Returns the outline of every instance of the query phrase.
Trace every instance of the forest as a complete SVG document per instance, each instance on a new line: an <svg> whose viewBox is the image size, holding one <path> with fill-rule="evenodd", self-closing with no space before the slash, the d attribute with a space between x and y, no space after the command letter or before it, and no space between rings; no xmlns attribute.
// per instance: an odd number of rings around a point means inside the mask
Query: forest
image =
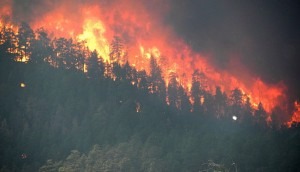
<svg viewBox="0 0 300 172"><path fill-rule="evenodd" d="M234 89L229 94L222 91L221 87L217 86L213 92L207 90L205 84L205 75L199 70L193 71L191 90L185 88L178 79L176 72L170 72L167 79L162 74L162 70L156 58L151 57L149 61L149 71L135 69L127 60L126 54L122 53L124 45L119 37L115 36L111 44L109 61L102 59L96 50L91 51L80 42L65 38L51 38L47 32L42 28L35 31L26 23L21 23L17 33L11 28L2 26L0 34L0 171L38 171L42 172L95 171L164 171L300 171L300 127L298 123L287 126L280 123L280 109L274 110L271 115L266 112L261 102L256 109L251 103L250 98L243 94L239 88Z"/></svg>

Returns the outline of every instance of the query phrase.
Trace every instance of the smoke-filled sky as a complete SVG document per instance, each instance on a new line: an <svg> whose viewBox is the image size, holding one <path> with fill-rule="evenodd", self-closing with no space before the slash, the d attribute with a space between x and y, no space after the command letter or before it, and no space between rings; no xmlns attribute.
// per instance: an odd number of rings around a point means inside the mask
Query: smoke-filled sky
<svg viewBox="0 0 300 172"><path fill-rule="evenodd" d="M166 19L181 36L196 50L202 52L213 53L214 62L220 67L227 68L231 58L237 58L254 73L259 76L265 81L271 83L276 83L282 80L289 86L290 94L298 98L300 97L300 84L299 79L300 69L299 65L300 51L300 4L298 1L286 0L253 0L249 1L229 0L173 0L171 4L171 10Z"/></svg>
<svg viewBox="0 0 300 172"><path fill-rule="evenodd" d="M214 63L216 67L228 70L236 70L231 61L238 61L234 64L244 64L239 66L247 67L255 76L261 77L265 82L272 83L276 83L283 81L289 87L289 96L296 96L291 99L300 98L300 84L298 75L300 71L298 60L300 56L300 11L299 13L300 5L296 0L253 0L249 1L229 0L164 0L163 2L158 0L148 1L144 0L146 8L154 14L161 17L164 24L169 26L195 50L201 53L210 55L210 61ZM62 3L68 4L67 8L74 8L74 14L81 4L97 3L100 5L108 5L111 3L119 2L119 0L63 0L12 0L14 1L5 0L5 2L10 2L13 8L12 11L15 18L29 22L34 21L36 17L60 7Z"/></svg>

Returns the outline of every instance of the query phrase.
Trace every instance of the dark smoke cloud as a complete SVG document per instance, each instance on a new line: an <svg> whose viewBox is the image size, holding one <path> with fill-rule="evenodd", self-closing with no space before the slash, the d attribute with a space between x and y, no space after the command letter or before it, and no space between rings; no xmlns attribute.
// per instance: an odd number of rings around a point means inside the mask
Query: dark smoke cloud
<svg viewBox="0 0 300 172"><path fill-rule="evenodd" d="M53 4L49 3L48 5L47 2L48 1L30 0L13 0L12 9L13 16L12 16L15 21L24 21L29 22L33 21L36 16L39 16L45 13L54 8Z"/></svg>
<svg viewBox="0 0 300 172"><path fill-rule="evenodd" d="M13 0L12 10L13 14L13 18L16 22L17 21L33 22L37 20L42 16L58 8L65 8L72 13L68 14L71 16L71 15L79 13L82 5L86 5L93 4L102 5L102 6L111 4L117 1L118 0Z"/></svg>
<svg viewBox="0 0 300 172"><path fill-rule="evenodd" d="M283 80L289 87L289 94L293 99L300 98L300 84L299 79L300 69L298 60L300 57L300 7L299 2L288 0L254 0L250 1L228 0L172 0L170 12L165 21L172 25L178 34L182 36L194 49L200 52L213 54L210 60L214 62L218 67L226 69L229 65L231 56L238 56L240 61L258 76L268 83L276 83Z"/></svg>
<svg viewBox="0 0 300 172"><path fill-rule="evenodd" d="M12 6L13 16L16 21L23 21L30 22L34 21L41 16L57 8L62 8L60 7L68 8L68 10L74 12L74 13L78 13L78 11L82 5L86 5L95 4L103 7L110 7L111 5L119 3L119 2L123 0L11 0L13 1ZM146 9L153 12L153 15L159 15L163 14L165 9L167 8L169 0L150 0L152 1L144 0L127 0L128 2L129 3L134 4L134 2L142 2L146 8L144 9Z"/></svg>

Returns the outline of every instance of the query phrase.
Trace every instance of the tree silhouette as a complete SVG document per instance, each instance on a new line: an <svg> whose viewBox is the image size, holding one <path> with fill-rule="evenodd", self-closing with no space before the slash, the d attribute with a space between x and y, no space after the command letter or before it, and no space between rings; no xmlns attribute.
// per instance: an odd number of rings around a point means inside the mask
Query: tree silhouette
<svg viewBox="0 0 300 172"><path fill-rule="evenodd" d="M249 97L248 98L247 96L246 101L244 105L244 111L242 115L242 119L245 124L249 125L253 125L254 122L253 117L254 113L253 115L254 112L252 111L254 111Z"/></svg>
<svg viewBox="0 0 300 172"><path fill-rule="evenodd" d="M191 93L191 97L193 101L193 112L198 113L203 113L203 110L201 106L201 96L203 96L203 90L201 88L200 78L200 74L199 70L195 70L192 76L192 82Z"/></svg>
<svg viewBox="0 0 300 172"><path fill-rule="evenodd" d="M17 42L17 37L15 33L12 29L13 28L8 28L4 26L1 28L0 35L0 51L1 55L0 60L3 61L12 61L16 58L16 54L17 55L15 51L17 47L16 48Z"/></svg>
<svg viewBox="0 0 300 172"><path fill-rule="evenodd" d="M92 51L94 52L91 52L87 60L87 76L90 78L95 79L99 79L103 77L104 77L104 66L103 59L98 57L98 54L96 50Z"/></svg>
<svg viewBox="0 0 300 172"><path fill-rule="evenodd" d="M72 64L72 68L75 69L82 71L84 71L84 65L85 57L87 57L89 53L88 52L87 48L84 46L85 42L77 42L72 45L72 57L73 61Z"/></svg>
<svg viewBox="0 0 300 172"><path fill-rule="evenodd" d="M124 52L123 51L124 46L120 38L121 37L115 36L114 37L111 44L110 51L110 55L109 53L110 59L110 63L120 62Z"/></svg>
<svg viewBox="0 0 300 172"><path fill-rule="evenodd" d="M32 42L32 52L31 56L30 61L34 63L41 63L45 61L45 60L51 63L51 59L50 57L52 54L52 48L50 44L51 42L50 38L49 38L47 33L42 27L35 32L37 36L37 39L34 39Z"/></svg>
<svg viewBox="0 0 300 172"><path fill-rule="evenodd" d="M179 85L178 92L178 108L185 114L189 113L191 110L191 106L188 95L187 94L185 90L182 85Z"/></svg>
<svg viewBox="0 0 300 172"><path fill-rule="evenodd" d="M215 116L215 103L213 95L206 91L203 91L203 101L202 103L203 111L207 118L208 117L213 117L214 114Z"/></svg>
<svg viewBox="0 0 300 172"><path fill-rule="evenodd" d="M126 74L124 72L122 69L121 65L117 62L113 62L112 64L111 62L112 70L112 74L113 72L112 78L115 80L120 81L124 79Z"/></svg>
<svg viewBox="0 0 300 172"><path fill-rule="evenodd" d="M139 89L144 91L147 92L148 92L149 86L150 88L150 83L147 81L149 80L145 70L141 70L143 71L138 71L137 74L137 79L138 83L137 85Z"/></svg>
<svg viewBox="0 0 300 172"><path fill-rule="evenodd" d="M136 70L133 70L128 61L126 61L123 66L122 69L123 67L124 76L125 74L124 79L125 79L129 81L135 82L134 83L134 85L138 83L137 82Z"/></svg>
<svg viewBox="0 0 300 172"><path fill-rule="evenodd" d="M231 91L230 100L230 106L231 104L230 109L231 109L230 112L231 114L228 115L232 116L233 116L233 115L238 117L239 120L242 114L243 100L243 96L244 96L242 92L239 88L235 88L235 89Z"/></svg>
<svg viewBox="0 0 300 172"><path fill-rule="evenodd" d="M254 114L255 120L258 125L261 126L265 127L267 124L267 114L264 108L263 109L263 104L260 102L258 105L258 107Z"/></svg>
<svg viewBox="0 0 300 172"><path fill-rule="evenodd" d="M165 100L166 96L166 89L165 82L162 76L162 71L158 64L157 63L156 59L152 56L150 58L150 74L149 78L150 86L149 91L150 93L158 95L162 100Z"/></svg>
<svg viewBox="0 0 300 172"><path fill-rule="evenodd" d="M215 104L215 114L217 118L220 118L225 116L227 103L225 102L227 101L226 94L221 91L221 87L217 86L216 89L214 100Z"/></svg>
<svg viewBox="0 0 300 172"><path fill-rule="evenodd" d="M53 64L57 67L63 67L67 69L68 69L74 68L75 60L74 62L73 47L73 41L72 39L60 38L58 39L54 39L53 44L54 42L54 54L55 52L54 60L52 60L56 62Z"/></svg>
<svg viewBox="0 0 300 172"><path fill-rule="evenodd" d="M179 106L178 95L178 91L179 83L177 81L177 74L175 72L171 72L169 75L168 93L168 97L169 105L174 108L178 108Z"/></svg>
<svg viewBox="0 0 300 172"><path fill-rule="evenodd" d="M18 50L20 54L20 60L27 60L31 54L31 46L34 39L34 33L30 26L27 23L23 22L22 22L19 28L18 33Z"/></svg>

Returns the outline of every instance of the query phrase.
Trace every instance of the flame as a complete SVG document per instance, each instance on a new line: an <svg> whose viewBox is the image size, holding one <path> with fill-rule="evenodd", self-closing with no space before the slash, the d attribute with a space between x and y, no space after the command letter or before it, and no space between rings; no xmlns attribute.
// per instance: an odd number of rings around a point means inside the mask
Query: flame
<svg viewBox="0 0 300 172"><path fill-rule="evenodd" d="M90 50L92 50L96 49L99 53L100 56L105 60L109 61L109 41L105 38L104 34L106 30L105 29L102 22L100 21L89 19L88 19L84 21L83 29L83 33L78 35L76 38L80 41L86 41L86 44Z"/></svg>
<svg viewBox="0 0 300 172"><path fill-rule="evenodd" d="M42 27L51 32L53 37L63 37L72 38L78 41L85 41L86 46L91 50L96 49L102 58L109 62L110 44L114 36L119 36L128 48L128 62L138 70L145 70L149 72L149 60L152 55L157 59L163 71L163 75L167 83L169 72L176 72L178 76L178 80L188 92L191 87L191 77L194 70L199 69L205 76L203 83L206 87L207 91L213 92L216 86L220 86L222 90L228 93L235 88L240 88L244 94L250 98L253 107L257 107L260 102L264 105L265 110L270 114L275 106L285 107L288 99L285 93L287 89L284 83L270 84L263 82L259 77L255 76L237 61L238 57L232 57L231 70L226 71L216 68L209 60L211 55L194 52L188 44L176 35L170 26L166 25L161 19L161 15L168 11L168 5L163 1L153 1L157 8L148 8L144 1L131 0L97 1L77 4L69 0L65 0L56 3L53 9L34 18L30 24L34 29ZM5 0L0 10L1 14L11 15L11 0ZM299 121L299 110L294 115L291 121ZM298 102L295 106L299 106Z"/></svg>
<svg viewBox="0 0 300 172"><path fill-rule="evenodd" d="M18 35L18 31L19 29L17 25L16 25L6 18L1 16L0 19L0 34L1 36L0 41L0 45L1 45L6 41L4 40L11 39L16 39L16 38ZM17 59L15 59L16 61L25 63L28 62L29 58L29 56L28 55L24 55L24 52L21 52L19 49L15 48L9 48L8 51L10 53L15 54L17 55ZM18 41L14 41L10 43L12 44L16 47L18 47ZM3 34L5 32L7 32L15 34L14 36L10 35L11 34L7 35ZM1 8L0 11L1 13ZM23 46L22 48L24 48Z"/></svg>
<svg viewBox="0 0 300 172"><path fill-rule="evenodd" d="M295 111L294 111L290 121L286 123L288 127L289 125L289 127L295 122L300 122L300 103L299 101L295 101L294 103Z"/></svg>

